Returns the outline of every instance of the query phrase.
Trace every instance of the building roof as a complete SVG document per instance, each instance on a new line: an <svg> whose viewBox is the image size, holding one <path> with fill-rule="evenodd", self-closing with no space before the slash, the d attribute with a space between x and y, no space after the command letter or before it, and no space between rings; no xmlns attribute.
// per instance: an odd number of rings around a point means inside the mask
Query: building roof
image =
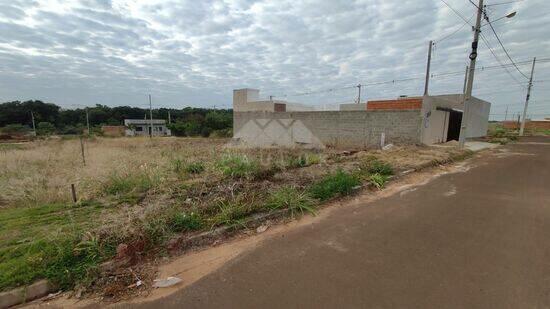
<svg viewBox="0 0 550 309"><path fill-rule="evenodd" d="M150 119L126 119L124 120L124 124L125 126L132 125L150 125L152 121L153 125L154 124L166 124L166 120L162 119L154 119L151 121Z"/></svg>

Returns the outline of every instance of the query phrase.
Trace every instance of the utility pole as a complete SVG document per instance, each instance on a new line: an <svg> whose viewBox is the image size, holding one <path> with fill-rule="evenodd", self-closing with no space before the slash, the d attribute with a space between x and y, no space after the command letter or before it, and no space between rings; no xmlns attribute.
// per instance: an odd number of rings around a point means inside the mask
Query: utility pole
<svg viewBox="0 0 550 309"><path fill-rule="evenodd" d="M88 107L86 107L86 120L87 124L88 136L89 136L91 132L90 130L89 115Z"/></svg>
<svg viewBox="0 0 550 309"><path fill-rule="evenodd" d="M430 75L431 57L432 51L433 41L430 40L429 43L428 55L426 71L425 86L424 92L424 96L427 96L428 94L429 83Z"/></svg>
<svg viewBox="0 0 550 309"><path fill-rule="evenodd" d="M361 89L362 85L360 84L357 85L358 89L358 95L357 104L360 104L361 102Z"/></svg>
<svg viewBox="0 0 550 309"><path fill-rule="evenodd" d="M152 108L152 103L151 96L149 93L149 98L150 110L150 136L151 140L153 136L153 125Z"/></svg>
<svg viewBox="0 0 550 309"><path fill-rule="evenodd" d="M465 76L464 79L463 90L463 94L465 94L466 90L466 88L468 77L469 68L470 67L466 66Z"/></svg>
<svg viewBox="0 0 550 309"><path fill-rule="evenodd" d="M484 5L483 4L483 0L479 0L479 3L476 9L477 9L476 25L474 31L474 35L472 45L472 50L469 56L470 62L469 69L469 73L467 82L466 91L463 96L463 113L461 121L460 133L459 138L459 147L460 149L464 148L466 137L467 122L469 118L469 108L471 97L474 77L477 54L478 43L479 39L481 18L482 17Z"/></svg>
<svg viewBox="0 0 550 309"><path fill-rule="evenodd" d="M528 105L531 91L534 71L536 59L536 57L535 56L532 63L532 67L529 82L526 98L525 104L524 107L522 120L519 133L519 136L523 136L524 132L524 129L526 121Z"/></svg>
<svg viewBox="0 0 550 309"><path fill-rule="evenodd" d="M34 115L32 111L31 110L31 115L33 130L33 135L35 136L37 135L36 130Z"/></svg>
<svg viewBox="0 0 550 309"><path fill-rule="evenodd" d="M170 110L168 110L168 123L171 124L171 117Z"/></svg>

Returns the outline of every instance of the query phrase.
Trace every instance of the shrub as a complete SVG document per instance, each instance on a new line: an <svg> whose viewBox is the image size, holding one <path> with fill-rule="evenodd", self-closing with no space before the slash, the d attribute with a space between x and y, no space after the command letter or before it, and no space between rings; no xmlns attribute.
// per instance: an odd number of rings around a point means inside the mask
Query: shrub
<svg viewBox="0 0 550 309"><path fill-rule="evenodd" d="M322 200L326 200L333 197L337 195L346 195L352 192L353 188L357 186L361 183L359 178L355 175L350 174L345 172L341 170L339 170L334 173L329 174L324 177L319 181L315 183L310 187L309 192L313 197Z"/></svg>
<svg viewBox="0 0 550 309"><path fill-rule="evenodd" d="M314 200L307 192L299 191L294 187L284 187L271 193L268 199L266 206L271 209L289 209L293 217L296 212L302 214L306 211L315 214L314 205Z"/></svg>
<svg viewBox="0 0 550 309"><path fill-rule="evenodd" d="M388 179L388 177L387 175L383 175L378 173L374 173L369 176L369 182L377 188L379 189L383 188Z"/></svg>
<svg viewBox="0 0 550 309"><path fill-rule="evenodd" d="M15 124L10 124L8 125L7 125L0 130L2 133L11 134L25 134L31 131L30 127L26 126L27 125Z"/></svg>
<svg viewBox="0 0 550 309"><path fill-rule="evenodd" d="M52 124L48 122L39 122L37 125L37 134L40 135L49 135L55 132L55 126Z"/></svg>
<svg viewBox="0 0 550 309"><path fill-rule="evenodd" d="M247 157L242 155L226 155L221 159L217 162L216 167L226 176L236 178L241 178L253 176L255 174L260 170L260 165L255 161L251 160Z"/></svg>

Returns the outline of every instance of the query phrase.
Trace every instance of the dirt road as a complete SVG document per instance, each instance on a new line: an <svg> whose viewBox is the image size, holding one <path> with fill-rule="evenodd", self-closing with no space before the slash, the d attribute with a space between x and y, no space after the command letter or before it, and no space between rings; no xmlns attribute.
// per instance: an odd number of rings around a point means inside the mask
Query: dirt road
<svg viewBox="0 0 550 309"><path fill-rule="evenodd" d="M188 287L159 300L132 306L150 308L348 308L530 308L550 306L550 139L531 138L503 148L504 152L481 158L476 166L465 172L445 175L423 186L359 207L337 209L327 219L269 240Z"/></svg>

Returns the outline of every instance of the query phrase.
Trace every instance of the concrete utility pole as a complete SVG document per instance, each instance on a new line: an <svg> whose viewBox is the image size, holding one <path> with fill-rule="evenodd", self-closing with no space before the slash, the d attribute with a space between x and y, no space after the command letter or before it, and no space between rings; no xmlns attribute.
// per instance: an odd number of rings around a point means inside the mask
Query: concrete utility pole
<svg viewBox="0 0 550 309"><path fill-rule="evenodd" d="M90 128L89 118L89 114L88 107L86 107L86 119L87 125L88 135L92 134L91 133Z"/></svg>
<svg viewBox="0 0 550 309"><path fill-rule="evenodd" d="M464 148L466 137L467 122L469 118L469 108L471 97L474 77L477 54L478 43L479 39L481 19L483 12L484 5L483 4L483 0L479 0L479 3L476 9L477 9L476 25L474 31L474 35L472 45L472 50L469 56L470 62L469 68L469 72L466 89L463 100L464 102L463 113L461 121L460 133L459 138L459 147L460 149Z"/></svg>
<svg viewBox="0 0 550 309"><path fill-rule="evenodd" d="M430 40L429 43L428 56L427 61L426 74L425 83L424 96L428 95L429 82L430 76L431 57L432 51L433 41Z"/></svg>
<svg viewBox="0 0 550 309"><path fill-rule="evenodd" d="M35 136L37 135L36 130L34 115L32 111L31 110L31 115L33 130L33 135Z"/></svg>
<svg viewBox="0 0 550 309"><path fill-rule="evenodd" d="M152 108L152 103L151 96L149 93L149 98L150 110L150 138L154 137L153 136L153 125Z"/></svg>
<svg viewBox="0 0 550 309"><path fill-rule="evenodd" d="M469 68L470 67L466 66L465 76L464 79L463 90L463 94L465 94L466 90L466 88L468 77Z"/></svg>
<svg viewBox="0 0 550 309"><path fill-rule="evenodd" d="M358 91L358 95L357 104L360 104L361 102L361 89L362 85L360 84L357 85Z"/></svg>
<svg viewBox="0 0 550 309"><path fill-rule="evenodd" d="M171 117L170 110L168 110L168 123L171 124Z"/></svg>
<svg viewBox="0 0 550 309"><path fill-rule="evenodd" d="M533 60L531 72L529 82L526 98L525 104L524 107L522 120L520 128L519 136L523 136L524 133L524 129L526 121L528 105L531 91L535 65L536 60L536 56Z"/></svg>

